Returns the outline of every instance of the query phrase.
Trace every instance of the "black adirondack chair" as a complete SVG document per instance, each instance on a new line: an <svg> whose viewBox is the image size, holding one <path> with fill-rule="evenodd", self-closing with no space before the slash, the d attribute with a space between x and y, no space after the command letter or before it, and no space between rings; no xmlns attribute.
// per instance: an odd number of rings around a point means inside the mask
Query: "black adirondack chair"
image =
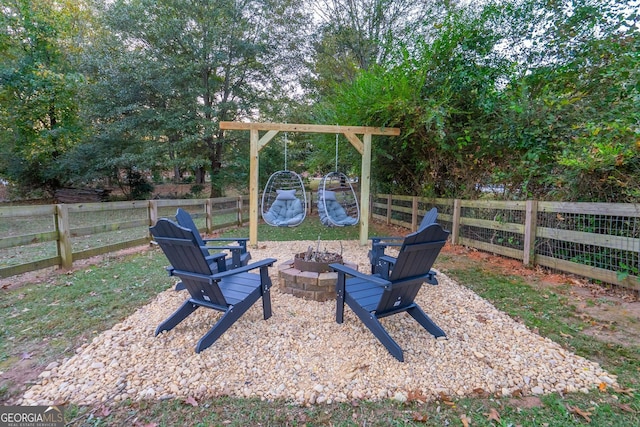
<svg viewBox="0 0 640 427"><path fill-rule="evenodd" d="M167 319L158 326L155 332L156 336L161 332L171 330L199 307L209 308L225 313L216 323L199 341L196 346L196 352L200 352L210 346L258 300L262 298L263 316L265 320L271 317L271 307L270 290L272 283L268 273L268 267L272 266L276 259L270 258L229 270L223 271L226 254L222 253L209 256L204 255L191 229L183 227L170 220L162 218L149 230L167 257L172 266L168 268L170 275L179 277L191 297ZM215 272L210 266L212 262L217 263L219 272ZM259 273L249 273L255 269L259 269Z"/></svg>
<svg viewBox="0 0 640 427"><path fill-rule="evenodd" d="M381 264L381 257L385 255L385 249L388 247L400 247L405 236L385 236L383 237L371 237L372 244L371 249L368 253L371 266L371 274L381 274L380 269L386 267ZM438 214L437 209L435 207L426 212L418 228L419 231L431 224L436 222Z"/></svg>
<svg viewBox="0 0 640 427"><path fill-rule="evenodd" d="M345 302L395 358L404 362L402 349L391 337L381 324L379 319L405 311L436 338L446 337L445 332L433 322L415 302L415 298L424 282L437 286L436 272L431 268L450 234L435 222L405 237L397 258L382 255L381 260L388 264L388 273L385 278L378 274L372 275L364 274L340 264L330 264L331 269L338 272L336 287L337 298L336 317L337 323L343 323Z"/></svg>

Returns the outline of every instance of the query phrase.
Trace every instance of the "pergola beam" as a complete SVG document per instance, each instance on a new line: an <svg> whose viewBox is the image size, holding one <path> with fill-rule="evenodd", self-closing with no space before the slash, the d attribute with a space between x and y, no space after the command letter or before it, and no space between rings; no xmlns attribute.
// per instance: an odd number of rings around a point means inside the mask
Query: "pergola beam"
<svg viewBox="0 0 640 427"><path fill-rule="evenodd" d="M386 128L350 126L302 124L268 123L254 123L221 121L218 126L223 130L250 130L250 181L249 185L250 193L250 228L249 243L253 246L257 245L258 237L259 153L266 144L279 132L295 132L343 134L362 156L360 187L360 205L361 209L360 226L360 245L367 245L368 231L369 208L372 141L372 135L396 136L400 134L400 128ZM267 131L261 138L259 131ZM363 135L362 141L357 135Z"/></svg>
<svg viewBox="0 0 640 427"><path fill-rule="evenodd" d="M244 130L275 131L298 132L321 133L342 133L365 134L378 135L397 136L401 133L399 128L387 128L373 127L351 126L327 125L301 124L271 123L257 123L235 122L221 121L219 125L222 130Z"/></svg>

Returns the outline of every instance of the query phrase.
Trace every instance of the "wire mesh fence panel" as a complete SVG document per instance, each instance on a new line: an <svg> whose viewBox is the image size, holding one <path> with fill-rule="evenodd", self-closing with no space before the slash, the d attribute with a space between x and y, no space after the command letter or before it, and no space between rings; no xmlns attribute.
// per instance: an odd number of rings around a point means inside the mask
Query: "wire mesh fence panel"
<svg viewBox="0 0 640 427"><path fill-rule="evenodd" d="M545 204L544 209L538 212L537 219L536 256L549 262L546 258L574 263L595 269L608 271L615 275L616 281L623 282L627 279L640 277L640 215L629 212L616 212L612 205L591 206L596 208L586 212L581 212L574 205L552 204ZM585 267L585 276L589 272Z"/></svg>
<svg viewBox="0 0 640 427"><path fill-rule="evenodd" d="M451 230L453 223L453 214L454 204L452 199L428 199L420 198L418 201L418 225L422 220L424 214L434 207L438 210L438 217L437 221L445 230Z"/></svg>
<svg viewBox="0 0 640 427"><path fill-rule="evenodd" d="M463 239L468 239L479 242L518 250L524 250L524 235L525 213L523 206L505 203L503 204L493 203L490 207L485 207L480 203L473 203L469 205L463 205L460 210L461 226L460 224L459 236Z"/></svg>

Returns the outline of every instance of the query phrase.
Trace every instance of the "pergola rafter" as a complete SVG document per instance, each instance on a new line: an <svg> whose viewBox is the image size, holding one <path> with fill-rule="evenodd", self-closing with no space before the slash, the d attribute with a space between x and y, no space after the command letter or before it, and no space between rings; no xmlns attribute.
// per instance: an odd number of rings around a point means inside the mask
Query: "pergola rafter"
<svg viewBox="0 0 640 427"><path fill-rule="evenodd" d="M258 239L259 162L259 152L280 132L295 132L343 134L362 156L362 162L360 182L360 204L361 208L360 227L360 245L367 245L368 230L371 162L371 151L372 135L396 136L400 134L400 128L386 128L351 126L302 124L228 122L223 120L219 125L221 130L248 130L250 134L250 230L249 240L251 245L257 245ZM261 131L266 132L260 137ZM362 139L357 136L362 134Z"/></svg>

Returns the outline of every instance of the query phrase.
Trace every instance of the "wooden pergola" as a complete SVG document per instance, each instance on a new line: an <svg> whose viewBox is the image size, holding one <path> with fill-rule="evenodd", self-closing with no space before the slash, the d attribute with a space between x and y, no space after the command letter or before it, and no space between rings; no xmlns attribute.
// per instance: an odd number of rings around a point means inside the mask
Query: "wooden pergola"
<svg viewBox="0 0 640 427"><path fill-rule="evenodd" d="M362 156L362 162L360 182L360 204L361 208L360 225L360 245L367 245L369 211L372 135L379 135L396 136L400 134L400 128L385 128L350 126L301 124L228 122L223 120L219 125L221 130L250 130L250 228L249 243L253 246L257 245L258 239L259 170L259 152L280 132L295 132L343 134ZM266 132L260 137L260 131ZM358 135L363 135L361 140Z"/></svg>

